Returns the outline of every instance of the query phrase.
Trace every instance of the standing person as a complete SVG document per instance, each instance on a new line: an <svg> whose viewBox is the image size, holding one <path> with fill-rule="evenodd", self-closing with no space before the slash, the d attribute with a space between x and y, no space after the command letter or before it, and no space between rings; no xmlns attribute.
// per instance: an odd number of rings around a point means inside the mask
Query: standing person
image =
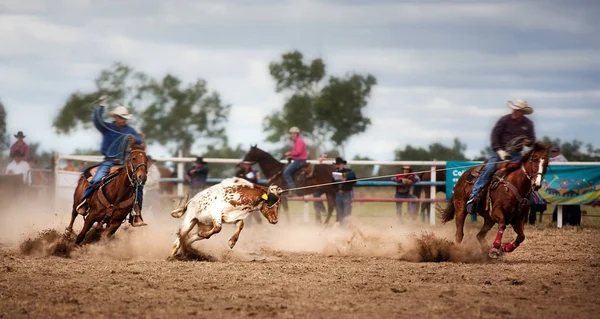
<svg viewBox="0 0 600 319"><path fill-rule="evenodd" d="M306 164L306 162L308 155L307 147L304 141L300 136L300 129L297 127L292 127L289 131L291 139L293 140L293 145L292 150L285 153L285 155L291 157L293 161L284 169L283 175L287 185L288 189L292 189L296 187L293 176L296 171Z"/></svg>
<svg viewBox="0 0 600 319"><path fill-rule="evenodd" d="M336 220L342 224L347 224L347 219L351 216L353 187L356 182L356 178L355 174L352 170L345 167L347 163L343 158L337 157L335 161L335 172L332 173L334 182L345 182L334 185L337 189L336 198Z"/></svg>
<svg viewBox="0 0 600 319"><path fill-rule="evenodd" d="M79 162L78 167L78 171L80 172L84 172L87 168L87 162L81 161L83 162Z"/></svg>
<svg viewBox="0 0 600 319"><path fill-rule="evenodd" d="M207 179L209 171L209 167L205 165L209 164L203 160L203 157L197 157L194 166L189 169L186 174L185 178L190 184L189 197L191 198L195 196L199 192L203 190L206 184Z"/></svg>
<svg viewBox="0 0 600 319"><path fill-rule="evenodd" d="M523 146L531 146L535 141L536 137L533 122L525 116L533 113L533 110L525 100L516 100L516 102L509 101L507 105L512 109L512 112L500 118L495 125L492 131L491 138L491 146L494 152L481 171L479 176L474 185L473 189L467 202L467 212L471 214L476 214L478 204L480 201L478 195L483 188L490 180L496 169L496 163L507 160L516 161L521 159L522 155Z"/></svg>
<svg viewBox="0 0 600 319"><path fill-rule="evenodd" d="M6 175L22 175L23 181L26 184L31 184L30 166L27 161L23 160L23 155L20 150L14 150L11 155L13 159L6 168Z"/></svg>
<svg viewBox="0 0 600 319"><path fill-rule="evenodd" d="M104 158L85 191L76 209L78 213L84 216L88 214L88 209L87 198L95 191L96 187L109 172L112 166L123 164L125 154L122 146L125 138L133 137L134 144L143 146L146 144L133 127L129 126L126 122L133 117L124 106L118 105L109 113L114 122L104 122L103 117L105 97L101 97L100 102L95 109L93 113L93 122L95 126L102 135L102 141L100 151ZM143 185L139 185L137 192L137 203L133 208L135 213L131 225L135 227L147 225L142 219L143 189Z"/></svg>
<svg viewBox="0 0 600 319"><path fill-rule="evenodd" d="M390 180L400 184L396 186L395 198L417 199L418 197L410 193L412 185L420 180L418 176L414 174L412 169L410 165L404 165L402 168L403 172L397 175ZM417 202L407 202L408 210L408 215L413 219L415 219L417 215ZM396 210L397 216L401 222L402 219L402 202L396 202Z"/></svg>
<svg viewBox="0 0 600 319"><path fill-rule="evenodd" d="M147 200L148 204L147 206L151 213L154 214L160 211L160 180L161 176L157 166L154 160L151 156L147 156L147 178L145 183L144 192L144 196Z"/></svg>
<svg viewBox="0 0 600 319"><path fill-rule="evenodd" d="M28 145L24 140L25 136L22 131L18 131L18 133L13 137L17 138L17 141L11 145L10 150L11 157L14 151L19 150L22 155L22 160L24 161L28 161L30 156L30 150Z"/></svg>

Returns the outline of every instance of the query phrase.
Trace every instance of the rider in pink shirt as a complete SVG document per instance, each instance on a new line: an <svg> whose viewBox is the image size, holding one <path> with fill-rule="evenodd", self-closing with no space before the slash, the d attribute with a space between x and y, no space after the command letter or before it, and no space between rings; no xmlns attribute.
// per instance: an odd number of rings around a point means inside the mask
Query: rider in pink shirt
<svg viewBox="0 0 600 319"><path fill-rule="evenodd" d="M294 173L301 167L305 165L308 157L308 153L306 145L302 138L299 136L300 131L298 127L292 127L289 132L292 139L294 143L291 151L285 153L285 155L290 157L294 160L284 169L283 175L289 189L296 188L293 178Z"/></svg>

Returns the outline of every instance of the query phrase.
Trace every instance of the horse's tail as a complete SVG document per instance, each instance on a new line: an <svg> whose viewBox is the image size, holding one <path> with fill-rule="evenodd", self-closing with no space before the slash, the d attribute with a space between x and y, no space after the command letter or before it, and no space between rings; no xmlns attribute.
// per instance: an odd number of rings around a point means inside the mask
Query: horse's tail
<svg viewBox="0 0 600 319"><path fill-rule="evenodd" d="M170 213L173 218L178 218L182 217L185 213L187 209L188 200L189 198L189 193L185 198L185 202L183 198L180 201L177 207L173 210ZM183 206L182 204L183 201Z"/></svg>
<svg viewBox="0 0 600 319"><path fill-rule="evenodd" d="M446 223L454 219L455 215L455 209L453 197L451 197L447 205L444 209L440 211L440 218L442 219L442 223Z"/></svg>

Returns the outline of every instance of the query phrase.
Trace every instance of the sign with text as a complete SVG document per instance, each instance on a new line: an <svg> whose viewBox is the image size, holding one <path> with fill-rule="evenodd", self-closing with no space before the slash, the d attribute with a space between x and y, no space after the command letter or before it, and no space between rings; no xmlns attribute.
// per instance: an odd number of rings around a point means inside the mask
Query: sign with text
<svg viewBox="0 0 600 319"><path fill-rule="evenodd" d="M472 167L482 164L484 162L476 162L454 161L448 161L446 164L447 173L446 171L446 199L449 200L453 193L454 187L462 174L467 170Z"/></svg>

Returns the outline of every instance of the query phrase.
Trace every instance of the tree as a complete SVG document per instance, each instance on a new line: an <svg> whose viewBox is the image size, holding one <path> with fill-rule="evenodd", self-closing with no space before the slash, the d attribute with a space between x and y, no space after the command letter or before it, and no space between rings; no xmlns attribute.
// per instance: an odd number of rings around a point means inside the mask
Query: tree
<svg viewBox="0 0 600 319"><path fill-rule="evenodd" d="M464 153L467 147L466 144L462 143L458 138L454 138L452 147L448 147L438 142L429 145L427 150L421 147L416 148L409 145L406 146L404 150L400 149L395 150L395 160L420 161L431 161L435 160L442 161L447 161L451 160L456 161L465 161L467 159Z"/></svg>
<svg viewBox="0 0 600 319"><path fill-rule="evenodd" d="M7 133L6 124L6 120L7 114L5 110L4 106L0 100L0 159L4 150L9 148L9 137Z"/></svg>
<svg viewBox="0 0 600 319"><path fill-rule="evenodd" d="M239 158L241 163L241 160L247 151L242 149L242 145L237 145L236 147L232 147L226 143L226 144L220 147L208 146L207 151L203 153L203 158ZM209 163L210 170L209 177L218 177L222 178L233 177L236 171L235 164L227 164Z"/></svg>
<svg viewBox="0 0 600 319"><path fill-rule="evenodd" d="M275 79L277 93L286 92L288 95L282 109L266 117L263 122L264 131L268 134L267 141L274 142L283 142L288 135L288 129L293 126L298 126L317 148L321 150L331 146L343 149L349 138L366 130L371 123L370 119L363 114L363 110L367 105L372 88L376 83L375 77L369 74L365 75L351 74L341 77L330 76L327 81L323 81L326 74L324 61L319 58L313 60L309 63L304 63L302 54L298 50L283 54L280 61L270 63L269 68L271 76Z"/></svg>
<svg viewBox="0 0 600 319"><path fill-rule="evenodd" d="M206 147L210 145L222 145L226 143L225 127L231 106L224 104L217 92L209 92L205 81L200 79L190 84L185 84L176 76L168 74L158 80L121 63L116 63L111 68L102 71L95 81L96 91L84 93L78 92L72 94L56 116L53 124L58 134L66 134L79 127L88 128L91 122L91 109L94 103L100 96L104 95L112 102L129 106L137 121L137 127L141 129L149 143L158 143L164 146L171 146L173 150L182 150L184 156L189 156L196 141L202 141L201 146Z"/></svg>

